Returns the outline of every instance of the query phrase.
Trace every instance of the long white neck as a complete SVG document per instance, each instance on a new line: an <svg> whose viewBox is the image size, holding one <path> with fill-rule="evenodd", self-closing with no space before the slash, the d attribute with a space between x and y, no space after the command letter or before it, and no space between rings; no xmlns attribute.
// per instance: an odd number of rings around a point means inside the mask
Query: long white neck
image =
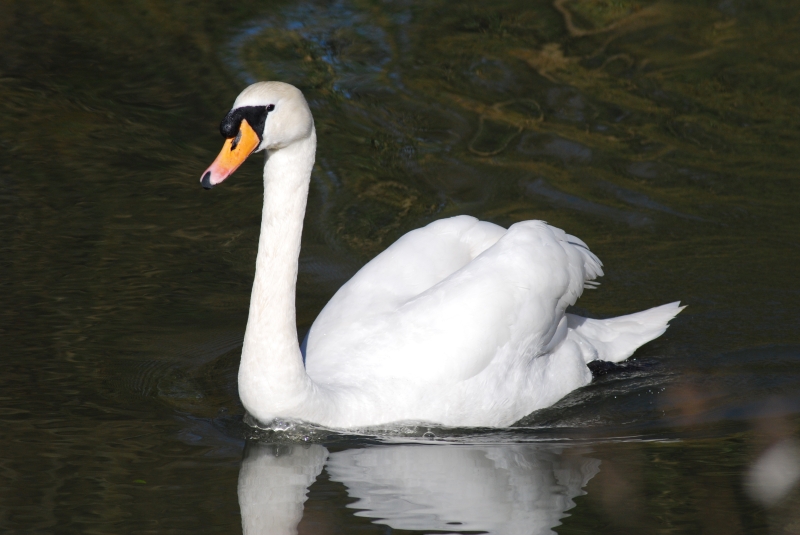
<svg viewBox="0 0 800 535"><path fill-rule="evenodd" d="M268 154L264 168L264 202L254 281L239 373L239 387L240 397L247 411L261 421L266 422L274 418L297 416L298 408L306 404L315 387L306 374L297 338L295 301L297 273L303 223L311 172L314 163L316 144L316 135L312 128L311 136Z"/></svg>

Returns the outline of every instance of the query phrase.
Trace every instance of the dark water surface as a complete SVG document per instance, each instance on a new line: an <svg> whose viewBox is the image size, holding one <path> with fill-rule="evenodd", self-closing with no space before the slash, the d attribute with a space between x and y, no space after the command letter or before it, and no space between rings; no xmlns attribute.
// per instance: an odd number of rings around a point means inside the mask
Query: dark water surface
<svg viewBox="0 0 800 535"><path fill-rule="evenodd" d="M22 533L236 533L243 524L253 533L564 533L800 533L800 359L798 167L800 152L800 10L794 2L737 0L668 2L592 0L449 2L94 1L8 1L0 5L0 531ZM221 146L218 123L246 83L263 79L287 80L303 89L315 114L320 146L312 181L298 286L298 320L303 334L328 298L354 271L404 232L442 217L466 213L504 225L530 218L543 219L584 239L606 264L601 288L582 297L579 311L597 317L619 315L679 299L689 305L665 334L618 368L596 368L594 383L503 431L412 428L369 438L308 431L312 444L292 443L286 435L254 432L243 424L235 377L252 281L261 204L260 158L254 158L221 187L205 193L197 180Z"/></svg>

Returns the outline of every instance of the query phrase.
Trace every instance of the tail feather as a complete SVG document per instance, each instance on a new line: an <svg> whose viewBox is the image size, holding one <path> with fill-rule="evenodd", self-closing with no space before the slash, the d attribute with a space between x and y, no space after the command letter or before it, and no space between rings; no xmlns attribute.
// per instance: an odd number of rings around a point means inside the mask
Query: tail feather
<svg viewBox="0 0 800 535"><path fill-rule="evenodd" d="M658 337L666 331L669 321L685 308L677 301L633 314L602 320L585 318L567 313L568 329L567 337L576 342L580 348L586 363L596 360L619 362L628 358L642 345Z"/></svg>

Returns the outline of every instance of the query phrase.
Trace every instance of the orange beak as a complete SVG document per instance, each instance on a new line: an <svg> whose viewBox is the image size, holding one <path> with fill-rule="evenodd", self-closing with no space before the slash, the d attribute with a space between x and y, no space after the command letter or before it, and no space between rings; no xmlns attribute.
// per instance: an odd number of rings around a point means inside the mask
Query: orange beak
<svg viewBox="0 0 800 535"><path fill-rule="evenodd" d="M203 174L200 182L205 189L209 189L223 181L235 171L258 146L261 140L246 120L243 119L240 125L239 132L235 138L230 138L226 140L220 153L211 165Z"/></svg>

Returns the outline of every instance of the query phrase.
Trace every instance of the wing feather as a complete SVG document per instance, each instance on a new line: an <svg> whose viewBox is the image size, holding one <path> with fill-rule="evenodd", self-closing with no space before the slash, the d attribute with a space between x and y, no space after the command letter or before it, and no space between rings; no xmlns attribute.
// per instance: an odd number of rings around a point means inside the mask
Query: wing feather
<svg viewBox="0 0 800 535"><path fill-rule="evenodd" d="M506 229L465 216L439 221L407 234L362 269L331 300L312 327L308 341L306 366L314 381L335 383L364 382L365 377L395 378L402 383L413 376L415 384L447 385L475 376L496 359L534 359L564 335L560 328L567 305L573 304L581 294L586 281L602 274L601 263L581 241L541 221L525 221Z"/></svg>

